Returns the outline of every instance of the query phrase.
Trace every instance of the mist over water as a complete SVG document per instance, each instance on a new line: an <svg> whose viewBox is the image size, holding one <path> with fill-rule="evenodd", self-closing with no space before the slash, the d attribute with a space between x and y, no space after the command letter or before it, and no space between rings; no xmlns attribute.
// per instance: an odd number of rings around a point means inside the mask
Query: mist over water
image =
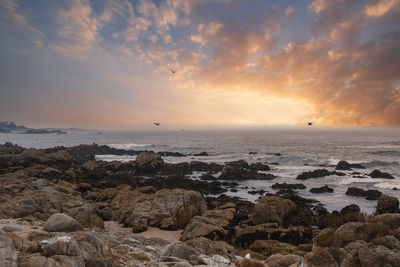
<svg viewBox="0 0 400 267"><path fill-rule="evenodd" d="M353 203L359 205L362 210L368 213L373 213L377 201L370 201L362 198L344 195L348 187L353 186L365 189L376 189L387 195L400 197L400 192L392 189L396 187L400 189L400 129L321 129L309 127L300 129L237 130L203 131L168 131L126 132L104 132L100 135L95 131L71 131L65 135L50 134L38 135L8 134L0 134L0 143L11 142L25 147L40 148L96 143L126 149L180 152L189 155L185 157L163 157L166 162L176 163L186 161L196 160L221 163L243 159L250 163L257 162L267 163L271 168L270 172L278 177L271 181L241 181L238 192L227 192L228 195L238 196L254 201L260 196L247 194L247 190L262 189L270 193L277 192L270 187L275 183L303 183L308 188L303 190L297 190L300 195L318 200L329 210L339 210L345 206ZM365 175L375 169L391 173L395 178L394 180L365 178L356 178L350 173L354 171L344 171L347 176L331 176L303 181L295 180L296 176L302 172L322 168L333 170L335 164L340 160L345 160L351 163L360 163L367 168L363 170L353 169ZM335 189L334 193L313 194L308 191L314 187L318 187L327 185ZM99 155L97 160L119 160L126 161L135 159L129 156ZM210 156L190 156L201 152L207 152ZM191 177L196 180L202 173L195 173ZM239 189L243 186L248 186L248 189Z"/></svg>

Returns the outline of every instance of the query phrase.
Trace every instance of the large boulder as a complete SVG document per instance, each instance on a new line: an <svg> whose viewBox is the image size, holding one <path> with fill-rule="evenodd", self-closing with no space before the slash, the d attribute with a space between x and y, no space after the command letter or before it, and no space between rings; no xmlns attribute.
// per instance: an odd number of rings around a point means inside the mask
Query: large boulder
<svg viewBox="0 0 400 267"><path fill-rule="evenodd" d="M83 228L81 224L77 221L71 217L65 214L61 213L56 213L49 217L47 221L45 223L42 229L48 232L72 232L76 231L83 230Z"/></svg>
<svg viewBox="0 0 400 267"><path fill-rule="evenodd" d="M323 248L317 248L312 252L308 253L305 257L304 261L307 267L339 267L334 258L329 252L327 249Z"/></svg>
<svg viewBox="0 0 400 267"><path fill-rule="evenodd" d="M397 198L385 195L381 195L378 200L376 209L375 214L394 213L396 213L400 212L399 207L399 201Z"/></svg>
<svg viewBox="0 0 400 267"><path fill-rule="evenodd" d="M375 246L371 244L361 240L356 241L351 243L346 246L346 250L352 257L354 262L358 262L358 266L365 267L375 267L386 266L391 267L400 266L400 251L396 250L392 250L387 248L383 246Z"/></svg>
<svg viewBox="0 0 400 267"><path fill-rule="evenodd" d="M163 189L151 195L144 195L140 196L135 200L129 204L129 210L124 221L125 225L134 227L139 226L149 226L158 227L164 229L180 229L184 228L191 218L197 215L201 215L206 209L206 205L205 201L199 192L193 191L188 191L180 189ZM146 229L142 227L139 227L139 230Z"/></svg>
<svg viewBox="0 0 400 267"><path fill-rule="evenodd" d="M303 261L303 257L298 255L290 254L286 254L276 253L278 254L271 255L266 261L269 267L287 267L300 265Z"/></svg>
<svg viewBox="0 0 400 267"><path fill-rule="evenodd" d="M370 215L366 217L366 221L369 223L382 223L382 224L387 226L393 230L397 228L400 228L400 214L398 213L394 214L386 213L387 214L375 215Z"/></svg>
<svg viewBox="0 0 400 267"><path fill-rule="evenodd" d="M188 245L183 242L178 241L168 245L161 250L160 256L165 257L169 257L169 256L178 258L183 259L189 260L194 256L198 256L199 254L194 248Z"/></svg>
<svg viewBox="0 0 400 267"><path fill-rule="evenodd" d="M157 170L163 166L164 162L159 154L152 152L141 152L136 158L136 162L138 169L142 172L153 172Z"/></svg>
<svg viewBox="0 0 400 267"><path fill-rule="evenodd" d="M289 214L289 212L296 209L296 205L290 200L281 198L276 196L265 196L258 200L258 201L254 207L254 210L250 217L254 224L259 224L263 223L276 222L280 224L282 223L284 218Z"/></svg>
<svg viewBox="0 0 400 267"><path fill-rule="evenodd" d="M50 257L56 255L78 256L80 256L80 250L75 240L69 236L62 236L55 238L41 241L40 244L42 251L42 255L48 257Z"/></svg>
<svg viewBox="0 0 400 267"><path fill-rule="evenodd" d="M188 224L183 231L180 240L184 241L200 237L206 237L212 239L223 239L227 235L228 231L223 228L220 223L220 220L214 218L210 218L202 216L194 216Z"/></svg>

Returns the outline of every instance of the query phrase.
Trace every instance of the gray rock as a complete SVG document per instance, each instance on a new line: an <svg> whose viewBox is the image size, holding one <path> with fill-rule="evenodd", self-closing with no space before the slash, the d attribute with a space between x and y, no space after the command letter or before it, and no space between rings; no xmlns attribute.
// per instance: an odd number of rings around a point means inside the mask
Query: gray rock
<svg viewBox="0 0 400 267"><path fill-rule="evenodd" d="M193 255L194 255L198 256L199 254L195 249L182 242L178 241L177 242L168 245L162 249L160 255L163 257L169 257L169 256L183 259L190 260Z"/></svg>
<svg viewBox="0 0 400 267"><path fill-rule="evenodd" d="M3 267L16 267L18 266L17 261L19 252L15 248L13 240L9 237L3 235L1 236L0 237L0 266Z"/></svg>
<svg viewBox="0 0 400 267"><path fill-rule="evenodd" d="M43 228L43 230L44 230L48 232L72 232L76 231L83 230L83 227L76 220L69 216L65 214L61 213L57 213L52 215L51 215L46 222Z"/></svg>
<svg viewBox="0 0 400 267"><path fill-rule="evenodd" d="M1 229L5 232L17 232L22 231L22 228L18 226L14 225L7 225L5 226Z"/></svg>

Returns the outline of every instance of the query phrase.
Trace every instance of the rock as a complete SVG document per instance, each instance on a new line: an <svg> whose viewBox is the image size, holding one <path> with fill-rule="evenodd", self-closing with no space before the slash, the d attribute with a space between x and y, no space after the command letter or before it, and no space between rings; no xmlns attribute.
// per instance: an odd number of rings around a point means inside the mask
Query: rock
<svg viewBox="0 0 400 267"><path fill-rule="evenodd" d="M152 152L142 152L136 157L136 161L138 168L141 172L148 173L146 172L152 173L159 169L160 168L164 165L164 162L159 154Z"/></svg>
<svg viewBox="0 0 400 267"><path fill-rule="evenodd" d="M375 214L393 213L397 213L400 212L399 207L399 201L397 198L385 195L381 195L378 200L377 206L376 209Z"/></svg>
<svg viewBox="0 0 400 267"><path fill-rule="evenodd" d="M50 257L56 255L78 256L80 256L80 249L77 244L76 241L69 236L62 236L55 238L41 241L40 244L42 251L42 255L48 257Z"/></svg>
<svg viewBox="0 0 400 267"><path fill-rule="evenodd" d="M381 236L374 239L373 242L374 245L379 245L384 246L392 250L399 250L400 252L400 241L395 237L391 235L384 235L386 236Z"/></svg>
<svg viewBox="0 0 400 267"><path fill-rule="evenodd" d="M93 186L91 184L87 183L78 183L77 187L78 191L83 192L85 192L89 190L92 190Z"/></svg>
<svg viewBox="0 0 400 267"><path fill-rule="evenodd" d="M350 204L352 205L345 206L340 212L340 214L344 215L349 214L360 214L360 210L359 206L355 204Z"/></svg>
<svg viewBox="0 0 400 267"><path fill-rule="evenodd" d="M227 162L227 165L237 168L243 169L247 169L249 168L249 164L244 160L236 160L238 161Z"/></svg>
<svg viewBox="0 0 400 267"><path fill-rule="evenodd" d="M256 171L269 171L270 169L271 168L267 165L259 162L255 163L252 163L248 168L248 169Z"/></svg>
<svg viewBox="0 0 400 267"><path fill-rule="evenodd" d="M211 241L210 239L203 237L199 237L197 238L191 239L185 242L187 244L202 254L209 255L227 255L230 253L234 253L237 251L234 247L223 241Z"/></svg>
<svg viewBox="0 0 400 267"><path fill-rule="evenodd" d="M310 192L313 193L333 193L334 191L334 189L329 187L329 186L326 185L318 188L314 188L310 189Z"/></svg>
<svg viewBox="0 0 400 267"><path fill-rule="evenodd" d="M290 211L296 209L296 205L292 201L275 196L267 196L260 198L254 207L254 210L250 217L254 224L258 224L272 222L276 222L280 224L282 223L284 218L288 215Z"/></svg>
<svg viewBox="0 0 400 267"><path fill-rule="evenodd" d="M297 264L299 264L303 262L303 257L302 257L298 255L290 254L286 254L284 255L280 253L279 253L272 255L265 261L268 265L270 267L288 267Z"/></svg>
<svg viewBox="0 0 400 267"><path fill-rule="evenodd" d="M357 240L364 237L365 227L365 223L359 222L348 222L338 227L334 234L339 242L342 244L347 244L349 243ZM362 234L363 236L360 235Z"/></svg>
<svg viewBox="0 0 400 267"><path fill-rule="evenodd" d="M196 250L184 243L179 241L178 241L168 245L161 250L160 256L164 257L173 256L171 257L176 257L182 259L190 260L193 255L198 256L199 254Z"/></svg>
<svg viewBox="0 0 400 267"><path fill-rule="evenodd" d="M400 266L400 252L397 250L391 250L385 247L381 246L375 246L371 244L361 240L356 241L351 243L346 246L346 250L352 257L354 261L359 263L358 267L359 266L366 267L372 266L370 267L389 266Z"/></svg>
<svg viewBox="0 0 400 267"><path fill-rule="evenodd" d="M395 179L391 174L379 171L379 170L376 169L370 173L369 176L373 178L392 179Z"/></svg>
<svg viewBox="0 0 400 267"><path fill-rule="evenodd" d="M3 230L5 232L19 232L23 230L21 227L14 225L8 225L4 226L1 230Z"/></svg>
<svg viewBox="0 0 400 267"><path fill-rule="evenodd" d="M95 232L77 232L73 234L75 239L79 247L81 256L85 261L98 259L105 258L111 255L111 251L106 242L104 238L99 234Z"/></svg>
<svg viewBox="0 0 400 267"><path fill-rule="evenodd" d="M296 247L290 244L273 240L257 240L252 244L250 245L249 249L253 251L261 254L265 256L269 256L273 254L280 253L289 254L293 253L297 251Z"/></svg>
<svg viewBox="0 0 400 267"><path fill-rule="evenodd" d="M147 253L143 251L137 251L135 252L130 252L129 255L133 257L135 259L141 261L151 261L151 259L148 253Z"/></svg>
<svg viewBox="0 0 400 267"><path fill-rule="evenodd" d="M206 203L200 193L193 191L188 191L180 189L163 189L152 195L142 195L132 202L128 203L124 224L130 226L141 224L155 227L159 227L163 229L180 229L184 228L191 218L197 215L201 215L206 209Z"/></svg>
<svg viewBox="0 0 400 267"><path fill-rule="evenodd" d="M333 229L329 228L324 228L326 229L322 229L313 239L313 244L314 244L319 247L328 247L332 245L334 240L334 235L335 231Z"/></svg>
<svg viewBox="0 0 400 267"><path fill-rule="evenodd" d="M276 183L271 186L274 189L293 189L291 190L300 189L306 189L306 186L302 184L294 184L280 183Z"/></svg>
<svg viewBox="0 0 400 267"><path fill-rule="evenodd" d="M248 194L250 194L257 195L255 194L263 195L267 192L266 191L262 189L258 190L250 191L248 191Z"/></svg>
<svg viewBox="0 0 400 267"><path fill-rule="evenodd" d="M319 169L312 171L304 172L300 174L295 178L298 180L305 180L313 178L317 178L334 175L340 176L344 176L345 174L340 172L336 172L336 171L331 172L325 169Z"/></svg>
<svg viewBox="0 0 400 267"><path fill-rule="evenodd" d="M15 247L13 239L5 235L0 235L0 266L9 267L16 267L18 266L17 261L19 253Z"/></svg>
<svg viewBox="0 0 400 267"><path fill-rule="evenodd" d="M365 168L365 167L360 164L351 164L346 161L339 161L336 166L335 169L338 170L352 170L352 168L366 169Z"/></svg>
<svg viewBox="0 0 400 267"><path fill-rule="evenodd" d="M209 156L208 153L203 151L204 152L196 153L198 154L193 154L193 156Z"/></svg>
<svg viewBox="0 0 400 267"><path fill-rule="evenodd" d="M320 266L329 267L339 267L332 255L329 252L329 251L324 248L316 248L314 251L309 253L305 256L304 261L307 267L322 267Z"/></svg>
<svg viewBox="0 0 400 267"><path fill-rule="evenodd" d="M221 220L219 219L200 216L194 216L188 224L183 231L180 240L185 241L199 237L205 237L215 240L213 239L221 240L227 235L228 231L223 228L221 224Z"/></svg>
<svg viewBox="0 0 400 267"><path fill-rule="evenodd" d="M239 264L237 265L240 267L269 267L265 265L261 262L253 259L246 258L242 260L241 260Z"/></svg>
<svg viewBox="0 0 400 267"><path fill-rule="evenodd" d="M380 191L376 190L364 190L359 188L353 187L349 187L346 192L346 195L357 196L366 198L368 200L377 200L382 194Z"/></svg>
<svg viewBox="0 0 400 267"><path fill-rule="evenodd" d="M83 228L81 224L71 217L65 214L61 213L58 213L51 215L44 225L42 229L48 232L72 232L76 231L83 230Z"/></svg>
<svg viewBox="0 0 400 267"><path fill-rule="evenodd" d="M246 170L239 168L234 167L230 165L227 165L223 167L221 174L218 178L220 180L271 180L275 178L275 176L271 174L258 173L257 171L252 171Z"/></svg>
<svg viewBox="0 0 400 267"><path fill-rule="evenodd" d="M75 219L84 227L88 228L97 227L101 229L104 228L104 223L102 218L97 215L97 208L94 204L88 203L78 207L68 210L68 214Z"/></svg>
<svg viewBox="0 0 400 267"><path fill-rule="evenodd" d="M385 213L387 214L377 215L370 215L366 217L366 222L371 223L382 223L382 224L387 226L392 229L395 229L400 227L400 214L393 214Z"/></svg>

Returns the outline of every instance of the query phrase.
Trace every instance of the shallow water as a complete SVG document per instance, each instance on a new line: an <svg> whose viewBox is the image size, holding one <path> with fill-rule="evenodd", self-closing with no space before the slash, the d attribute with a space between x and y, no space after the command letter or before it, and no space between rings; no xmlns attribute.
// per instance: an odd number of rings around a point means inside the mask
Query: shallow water
<svg viewBox="0 0 400 267"><path fill-rule="evenodd" d="M362 198L346 196L345 193L348 187L355 186L365 189L377 189L386 194L400 198L400 191L391 190L395 187L400 188L400 129L321 129L308 127L300 129L239 130L231 131L172 131L164 132L160 131L142 132L104 132L98 135L96 131L72 131L65 135L50 134L42 135L0 134L0 143L11 142L26 147L42 148L47 147L97 143L125 149L180 152L187 154L195 154L205 151L211 156L164 157L164 161L173 163L196 160L222 163L239 159L244 159L250 163L255 162L261 162L269 164L271 172L278 177L272 181L243 181L242 185L271 192L276 192L270 186L275 183L304 183L308 189L298 190L300 195L316 199L325 205L330 210L338 210L347 205L355 203L365 212L372 213L376 205L376 201L369 201ZM321 168L332 170L339 160L346 160L352 163L361 163L368 168L364 170L354 170L368 175L374 168L390 173L397 178L393 180L364 178L354 178L349 171L346 176L332 176L304 181L294 180L300 172ZM335 189L334 193L313 194L308 191L313 187L319 187L326 184ZM97 156L98 160L120 160L124 161L133 160L135 157L108 155ZM236 193L230 192L228 194L252 200L257 200L258 196L248 194L246 189L240 190ZM193 179L202 174L194 174ZM258 152L250 155L249 152ZM271 165L276 162L280 165Z"/></svg>

